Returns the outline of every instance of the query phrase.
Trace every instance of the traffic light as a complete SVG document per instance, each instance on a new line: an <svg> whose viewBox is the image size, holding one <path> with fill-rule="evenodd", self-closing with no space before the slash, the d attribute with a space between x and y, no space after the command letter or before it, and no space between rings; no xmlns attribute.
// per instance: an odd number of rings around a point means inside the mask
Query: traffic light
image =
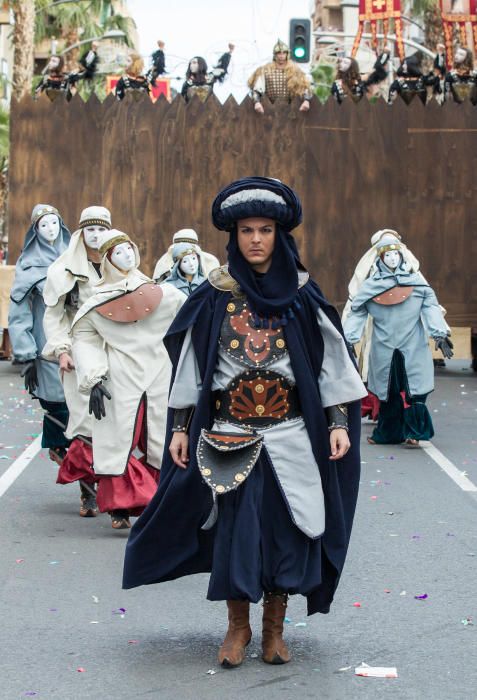
<svg viewBox="0 0 477 700"><path fill-rule="evenodd" d="M299 63L308 63L310 59L311 24L309 19L290 19L290 41L289 41L292 60Z"/></svg>

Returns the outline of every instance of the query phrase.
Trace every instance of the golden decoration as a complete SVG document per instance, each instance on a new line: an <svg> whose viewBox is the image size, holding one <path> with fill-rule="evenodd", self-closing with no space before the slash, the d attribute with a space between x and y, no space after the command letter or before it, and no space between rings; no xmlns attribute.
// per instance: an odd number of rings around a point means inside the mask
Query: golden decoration
<svg viewBox="0 0 477 700"><path fill-rule="evenodd" d="M216 400L216 401L215 405L217 410L220 409L221 403L221 401L220 400Z"/></svg>
<svg viewBox="0 0 477 700"><path fill-rule="evenodd" d="M237 349L238 348L240 344L238 340L237 339L233 339L230 343L230 347L233 349Z"/></svg>
<svg viewBox="0 0 477 700"><path fill-rule="evenodd" d="M265 412L265 408L263 405L259 404L255 407L256 414L257 413L260 417Z"/></svg>
<svg viewBox="0 0 477 700"><path fill-rule="evenodd" d="M260 394L264 392L264 386L261 384L257 384L255 387L255 389L256 393Z"/></svg>
<svg viewBox="0 0 477 700"><path fill-rule="evenodd" d="M236 308L235 303L234 305L231 301L227 306L227 311L230 313L234 312Z"/></svg>
<svg viewBox="0 0 477 700"><path fill-rule="evenodd" d="M245 476L241 473L237 473L234 478L234 480L240 483L244 481L245 480Z"/></svg>
<svg viewBox="0 0 477 700"><path fill-rule="evenodd" d="M279 338L276 342L276 346L280 349L283 349L285 346L285 342L283 339Z"/></svg>
<svg viewBox="0 0 477 700"><path fill-rule="evenodd" d="M210 476L212 472L211 471L211 470L207 468L203 468L201 471L202 475L205 476Z"/></svg>
<svg viewBox="0 0 477 700"><path fill-rule="evenodd" d="M219 485L216 486L216 492L219 493L223 493L225 492L225 488L224 486L219 484Z"/></svg>

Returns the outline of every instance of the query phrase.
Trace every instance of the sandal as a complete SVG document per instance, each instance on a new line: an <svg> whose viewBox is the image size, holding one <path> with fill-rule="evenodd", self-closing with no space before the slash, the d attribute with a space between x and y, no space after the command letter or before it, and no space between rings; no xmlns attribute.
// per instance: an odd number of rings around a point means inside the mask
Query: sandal
<svg viewBox="0 0 477 700"><path fill-rule="evenodd" d="M368 444L372 445L376 445L377 444L371 437L367 437L367 440Z"/></svg>
<svg viewBox="0 0 477 700"><path fill-rule="evenodd" d="M410 438L407 438L404 443L404 446L410 448L419 448L420 446L419 440L414 439Z"/></svg>
<svg viewBox="0 0 477 700"><path fill-rule="evenodd" d="M96 500L96 493L93 487L80 482L81 496L81 503L79 513L80 517L96 517L98 514L98 508Z"/></svg>
<svg viewBox="0 0 477 700"><path fill-rule="evenodd" d="M127 529L131 528L131 524L129 518L129 512L126 510L115 510L110 513L111 516L112 526L113 529Z"/></svg>

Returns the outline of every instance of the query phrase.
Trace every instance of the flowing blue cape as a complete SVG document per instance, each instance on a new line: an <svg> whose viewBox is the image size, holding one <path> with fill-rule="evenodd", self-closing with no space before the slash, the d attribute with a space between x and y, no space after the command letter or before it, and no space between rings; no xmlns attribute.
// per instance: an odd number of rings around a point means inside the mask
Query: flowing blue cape
<svg viewBox="0 0 477 700"><path fill-rule="evenodd" d="M211 491L203 481L197 466L195 451L201 428L213 425L214 409L211 387L213 375L216 368L219 336L230 293L219 291L205 281L189 298L179 312L166 337L165 343L172 362L174 378L186 330L192 326L192 339L202 380L202 390L190 427L189 467L185 470L174 465L168 451L172 433L173 410L169 410L164 456L158 490L148 507L132 528L126 550L123 583L124 588L161 582L196 573L211 572L214 530L204 531L200 529L209 515L212 505ZM326 526L321 540L321 561L322 581L308 597L308 614L329 611L345 560L357 499L360 474L360 401L349 404L349 421L351 449L338 464L329 460L329 434L326 418L321 403L317 380L323 360L323 341L317 320L317 312L320 307L342 334L341 324L337 312L324 298L318 286L310 280L297 292L300 305L293 319L283 328L297 385L306 426L320 471L325 498Z"/></svg>

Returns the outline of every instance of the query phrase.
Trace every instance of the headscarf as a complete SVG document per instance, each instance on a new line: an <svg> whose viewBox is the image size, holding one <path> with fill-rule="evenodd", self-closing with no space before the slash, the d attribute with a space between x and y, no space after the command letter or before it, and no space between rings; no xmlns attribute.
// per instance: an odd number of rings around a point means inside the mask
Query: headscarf
<svg viewBox="0 0 477 700"><path fill-rule="evenodd" d="M16 265L15 278L11 293L11 299L19 304L32 288L46 277L49 266L67 249L70 239L70 233L57 210L49 205L35 205L32 214L32 222L26 234L23 248ZM48 214L54 214L58 216L60 225L59 235L51 245L38 234L37 225L41 218Z"/></svg>
<svg viewBox="0 0 477 700"><path fill-rule="evenodd" d="M302 221L302 212L300 200L293 190L278 180L264 177L248 177L234 182L223 189L214 200L212 208L212 217L214 225L220 230L230 231L230 238L227 248L230 273L245 294L252 310L254 324L258 327L275 327L286 324L289 319L294 317L293 306L298 304L297 298L298 288L298 268L302 268L295 240L290 232ZM243 256L238 247L237 226L238 220L253 217L270 218L276 222L276 236L270 269L264 274L256 273Z"/></svg>

